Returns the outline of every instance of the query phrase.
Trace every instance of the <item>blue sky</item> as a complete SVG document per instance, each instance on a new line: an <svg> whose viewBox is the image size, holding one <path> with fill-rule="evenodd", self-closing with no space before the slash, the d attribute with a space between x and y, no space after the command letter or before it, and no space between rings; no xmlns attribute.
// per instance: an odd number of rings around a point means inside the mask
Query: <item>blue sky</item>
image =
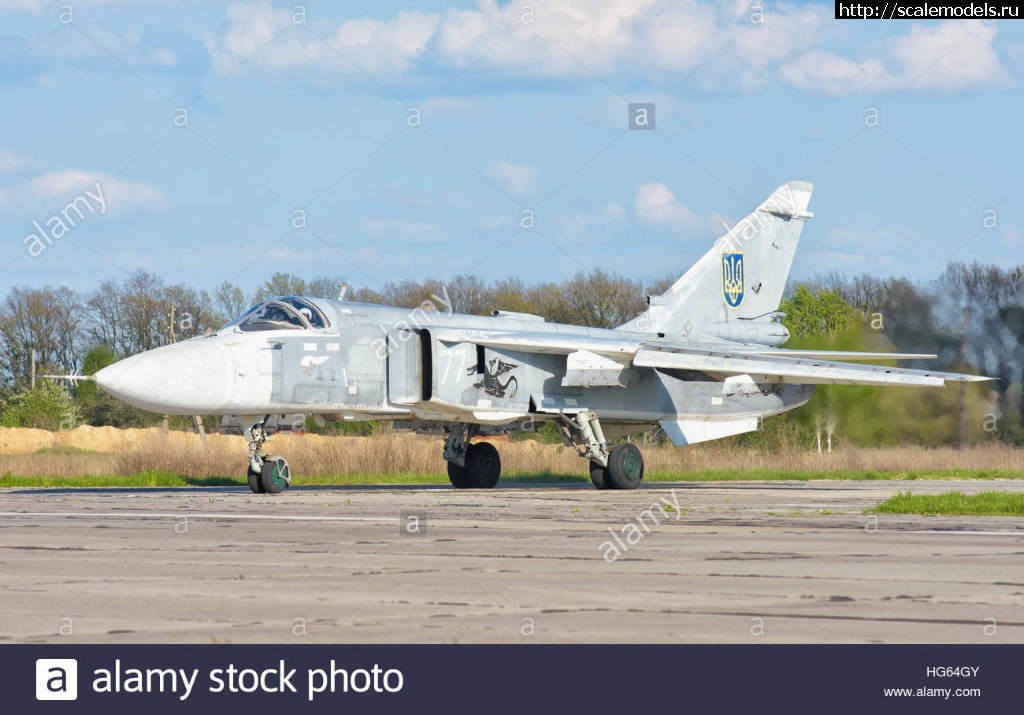
<svg viewBox="0 0 1024 715"><path fill-rule="evenodd" d="M80 0L68 11L50 0L0 0L0 288L65 284L85 291L139 268L207 289L226 279L251 289L277 270L304 276L344 276L352 285L376 287L389 281L469 273L490 280L518 274L527 282L561 279L598 266L640 279L682 273L726 229L788 179L811 180L817 187L793 276L807 278L836 271L928 279L953 260L1024 264L1024 93L1024 22L835 21L831 3L690 2L682 0L540 0L536 2L305 2L132 2ZM38 255L30 255L26 239L72 201L100 184L105 200ZM655 103L655 131L627 130L629 102ZM534 211L534 229L520 228L522 211Z"/></svg>

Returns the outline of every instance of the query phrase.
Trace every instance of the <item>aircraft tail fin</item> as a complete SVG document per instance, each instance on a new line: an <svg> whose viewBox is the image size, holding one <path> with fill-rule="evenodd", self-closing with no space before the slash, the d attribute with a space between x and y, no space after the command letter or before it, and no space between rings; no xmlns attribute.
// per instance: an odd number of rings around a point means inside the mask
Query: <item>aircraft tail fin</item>
<svg viewBox="0 0 1024 715"><path fill-rule="evenodd" d="M790 181L781 186L749 215L739 222L661 296L651 296L648 310L618 329L658 334L668 337L703 337L777 346L788 340L788 332L779 322L781 315L778 310L804 223L812 214L807 210L813 187L808 182Z"/></svg>

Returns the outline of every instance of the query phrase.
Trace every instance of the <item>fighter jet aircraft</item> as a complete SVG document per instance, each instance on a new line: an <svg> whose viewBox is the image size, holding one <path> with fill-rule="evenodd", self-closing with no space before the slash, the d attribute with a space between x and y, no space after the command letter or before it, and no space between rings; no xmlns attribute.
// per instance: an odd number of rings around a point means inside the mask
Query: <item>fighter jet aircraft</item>
<svg viewBox="0 0 1024 715"><path fill-rule="evenodd" d="M644 476L643 456L635 443L609 441L660 426L675 445L686 445L757 430L763 419L805 405L816 384L941 386L948 381L986 380L977 376L847 363L832 360L900 359L932 356L781 349L789 337L779 306L808 211L812 184L791 180L730 230L663 295L650 297L647 310L615 330L547 323L541 316L501 311L485 317L302 297L278 297L258 303L217 332L141 353L100 370L94 377L100 388L134 406L164 414L239 414L249 448L249 487L256 493L280 493L292 480L286 460L263 452L268 415L303 412L319 420L401 420L443 424L447 435L441 452L455 488L493 488L502 471L499 453L491 442L472 440L488 430L521 422L555 422L564 442L588 462L591 479L597 489L634 489Z"/></svg>

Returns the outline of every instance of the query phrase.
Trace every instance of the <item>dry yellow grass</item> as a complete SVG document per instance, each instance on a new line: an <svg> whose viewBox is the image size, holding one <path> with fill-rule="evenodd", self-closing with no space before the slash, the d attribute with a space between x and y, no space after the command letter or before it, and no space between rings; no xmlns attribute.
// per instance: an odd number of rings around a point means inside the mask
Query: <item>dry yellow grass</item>
<svg viewBox="0 0 1024 715"><path fill-rule="evenodd" d="M209 435L205 447L197 434L173 431L165 435L158 429L128 429L80 427L75 430L53 433L42 430L0 428L0 472L20 476L78 476L92 474L135 474L151 470L169 471L190 477L245 475L247 448L242 436ZM887 448L844 447L824 456L810 450L791 450L775 453L714 443L683 448L651 445L643 447L648 473L682 473L710 470L780 470L798 472L851 471L889 472L893 471L1002 470L1024 472L1024 451L997 444L966 449L909 447ZM267 453L284 455L296 475L339 475L436 474L444 472L440 437L385 429L374 437L331 437L315 435L276 435L266 443ZM585 474L587 465L569 448L526 440L498 444L505 472Z"/></svg>
<svg viewBox="0 0 1024 715"><path fill-rule="evenodd" d="M866 471L879 472L902 471L997 470L1020 471L1024 476L1024 451L997 443L967 448L963 450L947 447L933 448L910 446L880 448L844 446L829 454L819 454L813 450L792 450L775 453L712 443L682 448L662 447L643 450L648 471L748 470L765 469L801 472L812 471Z"/></svg>

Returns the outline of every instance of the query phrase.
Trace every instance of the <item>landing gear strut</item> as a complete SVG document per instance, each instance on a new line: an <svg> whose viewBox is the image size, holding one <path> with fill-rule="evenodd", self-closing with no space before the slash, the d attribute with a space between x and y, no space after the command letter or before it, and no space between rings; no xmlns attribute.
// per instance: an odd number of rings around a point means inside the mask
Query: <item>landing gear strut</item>
<svg viewBox="0 0 1024 715"><path fill-rule="evenodd" d="M644 469L643 457L639 449L632 443L619 444L609 450L597 414L589 411L570 415L562 415L558 424L564 445L573 447L578 455L589 460L591 481L597 489L636 489L642 480Z"/></svg>
<svg viewBox="0 0 1024 715"><path fill-rule="evenodd" d="M249 463L247 471L248 483L252 492L259 494L268 493L275 494L281 492L291 484L290 470L286 460L282 457L277 455L267 456L263 454L262 449L267 438L265 425L271 415L267 415L243 430L249 449Z"/></svg>
<svg viewBox="0 0 1024 715"><path fill-rule="evenodd" d="M470 443L470 438L476 434L475 428L462 423L445 428L447 433L443 454L443 458L447 461L449 478L454 488L493 488L499 481L501 470L500 456L496 448L488 442Z"/></svg>

